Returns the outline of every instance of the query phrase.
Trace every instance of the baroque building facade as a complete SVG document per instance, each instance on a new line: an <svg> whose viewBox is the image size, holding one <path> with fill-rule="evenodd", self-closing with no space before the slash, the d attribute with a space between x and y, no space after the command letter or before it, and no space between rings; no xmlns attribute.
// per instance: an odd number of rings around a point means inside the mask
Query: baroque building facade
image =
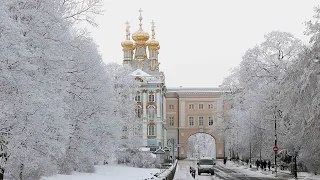
<svg viewBox="0 0 320 180"><path fill-rule="evenodd" d="M165 83L165 78L164 73L159 70L159 61L158 56L160 48L160 44L155 38L155 26L153 21L151 29L152 33L150 38L149 33L145 32L142 27L142 18L141 14L142 10L140 8L139 25L139 29L131 35L133 40L131 40L128 21L126 24L126 39L121 44L123 48L123 65L131 67L133 71L131 74L136 80L140 82L140 87L134 96L137 103L136 112L137 116L142 120L142 143L144 147L155 147L153 148L168 146L173 150L173 155L181 159L187 158L187 148L188 138L192 135L198 133L206 133L211 135L215 140L216 158L223 158L224 154L224 140L215 132L214 127L217 121L225 118L223 104L221 98L223 92L218 88L166 88Z"/></svg>
<svg viewBox="0 0 320 180"><path fill-rule="evenodd" d="M139 18L140 22L138 31L134 32L132 35L133 42L130 38L129 23L126 23L126 40L121 43L123 50L123 64L132 68L134 70L131 74L138 81L140 81L140 87L134 96L137 103L136 112L137 116L142 119L142 127L143 147L153 147L164 146L166 130L165 127L165 120L164 116L165 112L165 77L163 72L159 71L159 65L158 56L160 47L159 43L155 38L155 26L153 21L152 24L152 36L150 41L149 33L145 32L142 27L142 22L141 9Z"/></svg>

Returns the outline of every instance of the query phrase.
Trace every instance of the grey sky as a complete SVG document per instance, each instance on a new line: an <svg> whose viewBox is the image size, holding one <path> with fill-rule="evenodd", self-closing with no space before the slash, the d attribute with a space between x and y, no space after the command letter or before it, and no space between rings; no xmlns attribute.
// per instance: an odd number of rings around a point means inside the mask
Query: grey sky
<svg viewBox="0 0 320 180"><path fill-rule="evenodd" d="M230 69L238 65L246 50L263 41L265 34L273 30L286 31L307 42L307 38L303 34L305 27L303 22L310 20L314 14L313 7L320 4L320 0L219 0L128 0L105 0L105 12L103 16L97 17L99 27L89 29L96 43L100 46L99 49L106 63L113 62L122 63L122 48L120 43L125 39L125 23L128 19L131 25L131 33L137 31L139 26L138 13L139 8L143 9L143 29L151 34L151 22L153 19L156 23L156 38L160 43L161 48L159 54L160 70L165 72L166 80L167 87L175 87L179 86L188 87L217 87L228 74Z"/></svg>

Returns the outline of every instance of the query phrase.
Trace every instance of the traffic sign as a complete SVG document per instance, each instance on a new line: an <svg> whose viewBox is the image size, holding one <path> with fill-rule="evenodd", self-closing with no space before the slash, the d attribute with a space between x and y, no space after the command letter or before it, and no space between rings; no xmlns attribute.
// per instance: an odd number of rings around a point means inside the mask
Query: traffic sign
<svg viewBox="0 0 320 180"><path fill-rule="evenodd" d="M278 146L274 146L273 149L274 152L278 152Z"/></svg>

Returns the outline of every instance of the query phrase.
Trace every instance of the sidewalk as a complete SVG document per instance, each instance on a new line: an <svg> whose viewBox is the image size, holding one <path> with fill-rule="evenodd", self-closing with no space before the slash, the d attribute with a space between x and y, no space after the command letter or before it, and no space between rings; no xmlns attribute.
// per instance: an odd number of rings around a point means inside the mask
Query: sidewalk
<svg viewBox="0 0 320 180"><path fill-rule="evenodd" d="M260 167L257 171L257 169L255 165L254 166L253 164L251 169L245 162L244 165L238 164L234 162L230 161L228 163L233 165L239 167L239 168L248 169L254 172L256 172L276 178L281 178L290 179L294 180L294 178L292 174L289 171L281 170L278 169L277 172L277 176L275 176L275 169L273 168L269 171L268 167L266 171L262 171ZM311 173L303 172L299 172L298 175L298 179L305 180L320 180L320 175L312 175Z"/></svg>

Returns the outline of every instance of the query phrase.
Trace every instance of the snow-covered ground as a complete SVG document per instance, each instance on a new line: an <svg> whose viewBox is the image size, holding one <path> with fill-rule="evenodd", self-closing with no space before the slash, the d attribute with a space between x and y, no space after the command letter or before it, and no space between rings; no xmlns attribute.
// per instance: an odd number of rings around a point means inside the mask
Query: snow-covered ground
<svg viewBox="0 0 320 180"><path fill-rule="evenodd" d="M231 169L236 169L241 172L250 175L258 175L258 174L267 176L271 178L276 178L274 173L274 169L272 168L271 167L271 171L262 171L259 167L259 170L255 170L256 166L252 166L254 167L250 169L247 165L239 165L236 163L228 161L226 168ZM303 172L298 172L298 179L305 180L320 180L320 175L315 175L311 173ZM279 170L278 168L278 177L284 176L287 177L292 176L289 171L285 170ZM292 178L289 180L294 180L294 178ZM220 163L222 165L223 163L221 162L217 162Z"/></svg>
<svg viewBox="0 0 320 180"><path fill-rule="evenodd" d="M112 164L110 165L100 166L96 166L96 172L94 173L81 173L75 172L71 175L61 175L61 174L49 177L45 177L41 179L43 180L108 180L106 179L115 180L140 180L149 178L153 176L153 174L160 172L160 169L154 169L138 168L125 166L121 165Z"/></svg>

